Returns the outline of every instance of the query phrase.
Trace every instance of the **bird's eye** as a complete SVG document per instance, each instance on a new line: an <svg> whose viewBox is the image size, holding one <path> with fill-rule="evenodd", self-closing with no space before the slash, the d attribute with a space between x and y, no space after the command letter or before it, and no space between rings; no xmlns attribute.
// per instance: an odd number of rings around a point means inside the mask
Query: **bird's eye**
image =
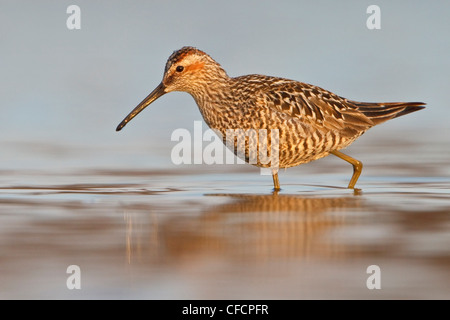
<svg viewBox="0 0 450 320"><path fill-rule="evenodd" d="M180 65L181 66L177 66L176 69L177 72L182 72L184 69L184 67Z"/></svg>

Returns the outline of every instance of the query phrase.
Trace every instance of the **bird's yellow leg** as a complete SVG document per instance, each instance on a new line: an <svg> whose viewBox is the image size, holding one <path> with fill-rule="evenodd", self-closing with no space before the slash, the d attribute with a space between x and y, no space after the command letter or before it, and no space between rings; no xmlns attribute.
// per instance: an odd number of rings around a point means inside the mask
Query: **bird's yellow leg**
<svg viewBox="0 0 450 320"><path fill-rule="evenodd" d="M337 151L332 151L330 153L350 163L353 167L353 175L348 186L348 188L353 189L362 171L363 166L362 162L359 161L341 152Z"/></svg>
<svg viewBox="0 0 450 320"><path fill-rule="evenodd" d="M280 186L278 177L278 173L277 172L273 172L272 174L274 186L274 191L278 191L280 190Z"/></svg>

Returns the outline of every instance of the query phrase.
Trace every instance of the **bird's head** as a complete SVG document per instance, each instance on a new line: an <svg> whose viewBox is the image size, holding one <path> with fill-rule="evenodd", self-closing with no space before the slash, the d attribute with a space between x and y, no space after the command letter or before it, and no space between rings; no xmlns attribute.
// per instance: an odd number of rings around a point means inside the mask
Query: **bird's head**
<svg viewBox="0 0 450 320"><path fill-rule="evenodd" d="M204 89L214 81L227 78L228 76L221 66L206 53L193 47L184 47L179 50L175 51L169 58L166 64L162 82L120 123L116 130L119 131L132 119L150 104L163 95L169 92L176 91L182 91L187 92L194 96L199 92L204 91Z"/></svg>

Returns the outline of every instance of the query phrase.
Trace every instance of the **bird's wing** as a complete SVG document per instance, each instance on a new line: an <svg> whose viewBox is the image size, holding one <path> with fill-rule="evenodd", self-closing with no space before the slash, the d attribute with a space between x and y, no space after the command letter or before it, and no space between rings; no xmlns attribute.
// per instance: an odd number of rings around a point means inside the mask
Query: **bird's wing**
<svg viewBox="0 0 450 320"><path fill-rule="evenodd" d="M316 86L291 80L273 78L269 78L268 85L261 88L258 95L257 104L281 112L319 129L331 130L335 130L343 132L350 131L349 134L354 134L354 131L364 131L374 125L370 118L359 111L357 107L346 99L339 96L331 92Z"/></svg>

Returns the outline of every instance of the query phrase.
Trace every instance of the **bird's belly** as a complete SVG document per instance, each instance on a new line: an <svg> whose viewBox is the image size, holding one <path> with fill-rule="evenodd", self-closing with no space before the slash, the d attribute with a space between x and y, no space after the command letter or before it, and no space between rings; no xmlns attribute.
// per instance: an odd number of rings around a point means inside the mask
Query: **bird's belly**
<svg viewBox="0 0 450 320"><path fill-rule="evenodd" d="M257 127L219 129L217 130L222 137L222 142L240 158L253 165L260 167L271 167L286 168L295 166L325 157L329 155L330 151L341 149L351 143L354 139L348 141L347 143L335 134L318 131L307 130L294 126L285 125L271 128Z"/></svg>
<svg viewBox="0 0 450 320"><path fill-rule="evenodd" d="M253 165L260 167L269 167L286 168L295 166L325 157L332 151L344 148L353 142L358 137L343 137L337 132L313 127L304 123L300 120L274 113L267 113L250 110L245 110L245 112L228 114L215 113L211 114L202 112L204 119L209 126L222 136L222 142L240 158Z"/></svg>

